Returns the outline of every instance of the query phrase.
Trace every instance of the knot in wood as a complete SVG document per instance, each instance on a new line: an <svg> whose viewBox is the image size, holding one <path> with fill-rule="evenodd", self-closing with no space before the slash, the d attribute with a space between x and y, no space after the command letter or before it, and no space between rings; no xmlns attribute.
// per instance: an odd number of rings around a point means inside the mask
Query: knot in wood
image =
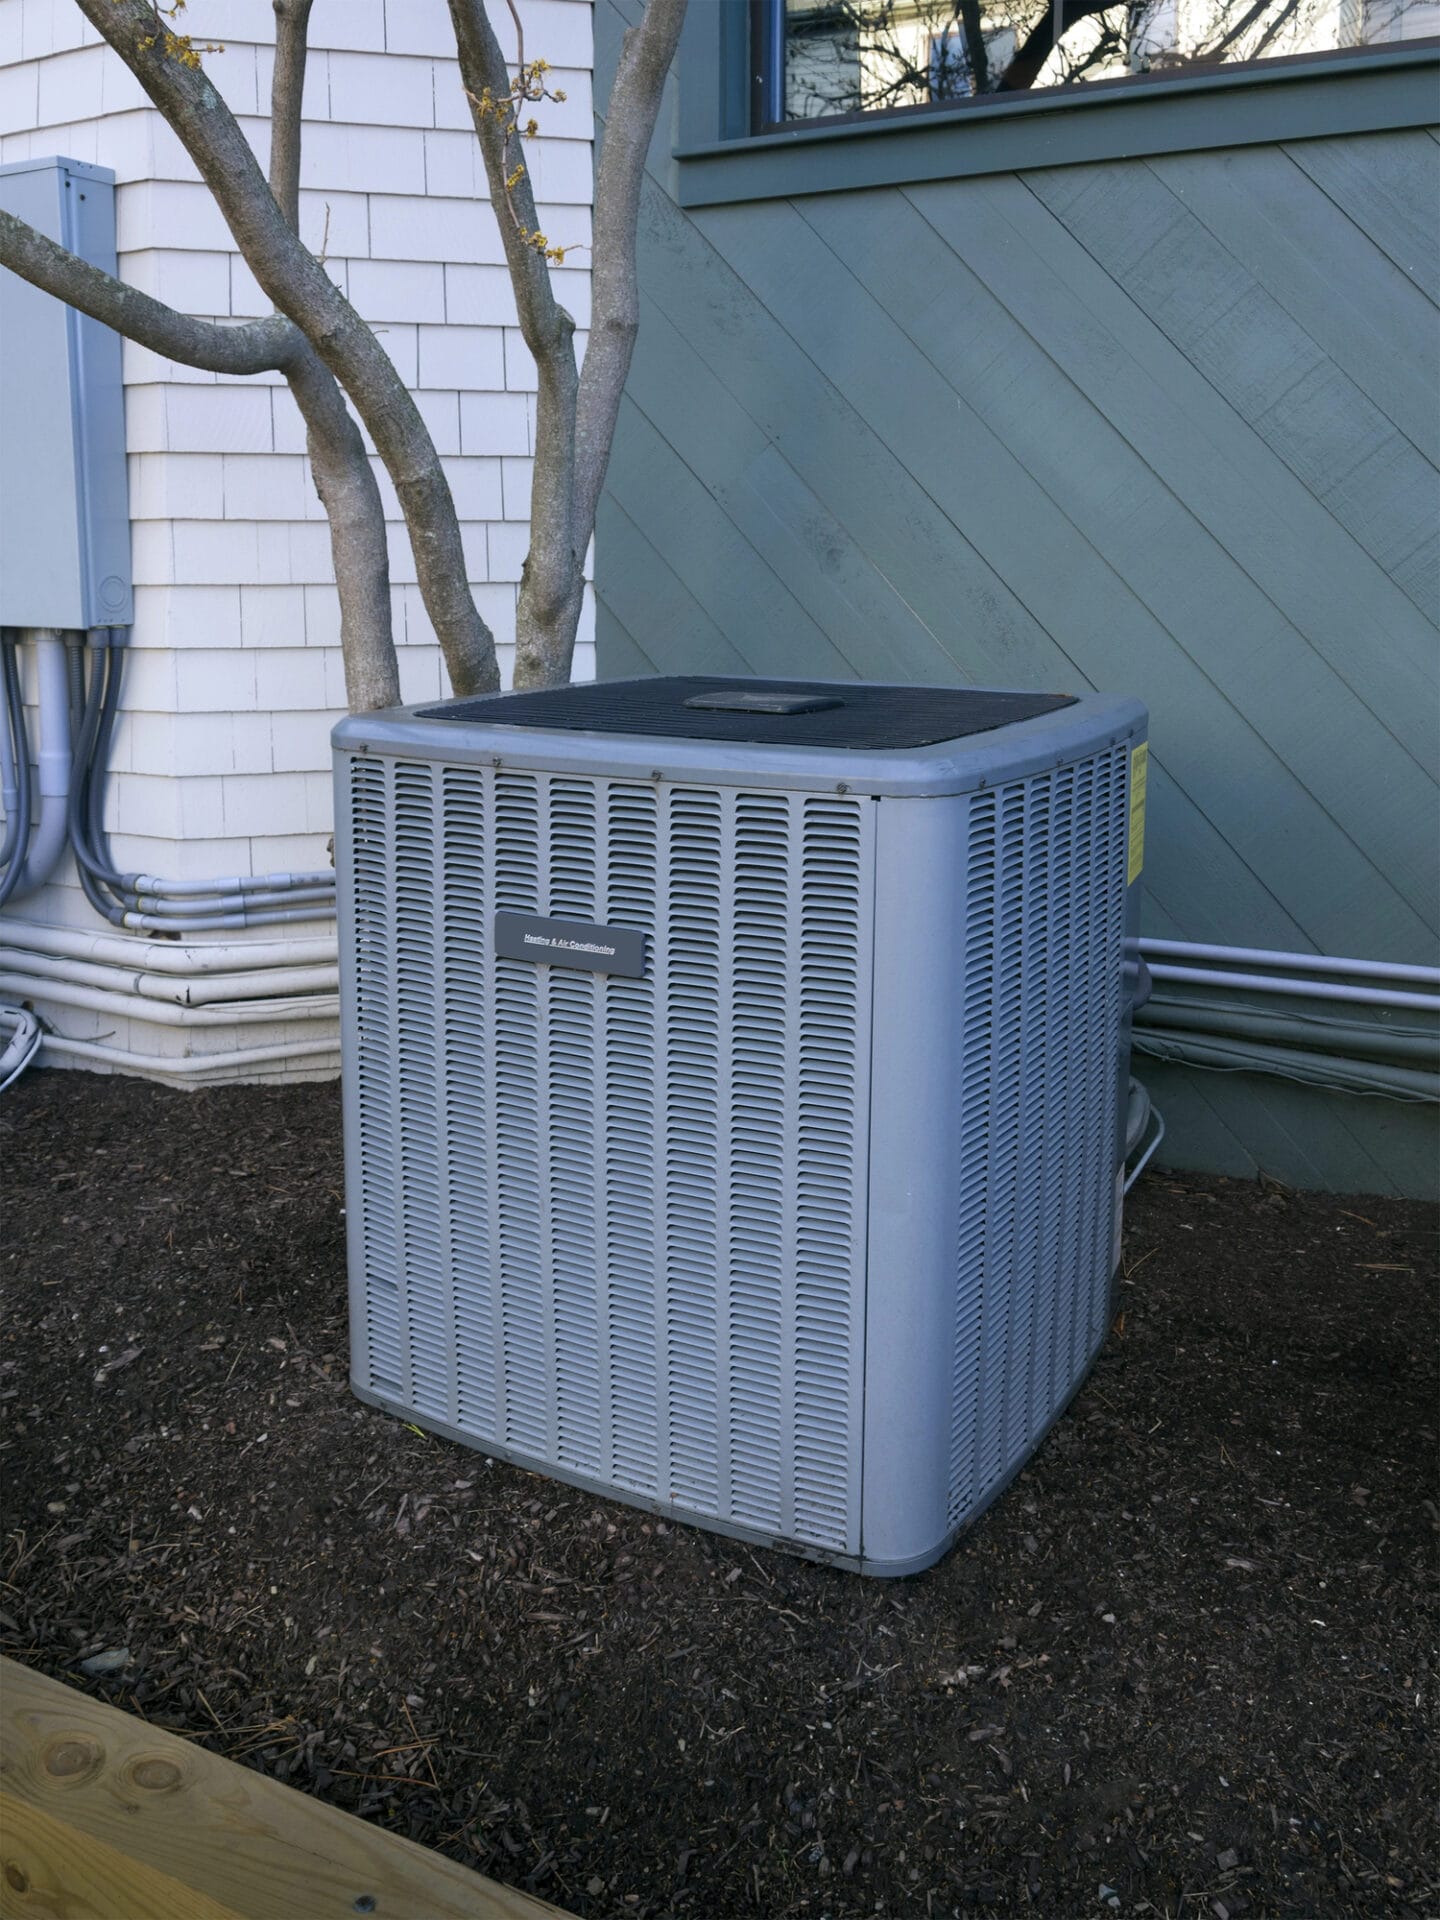
<svg viewBox="0 0 1440 1920"><path fill-rule="evenodd" d="M103 1766L104 1754L98 1742L84 1735L66 1735L52 1741L45 1749L42 1758L43 1769L52 1778L78 1784L93 1776Z"/></svg>
<svg viewBox="0 0 1440 1920"><path fill-rule="evenodd" d="M182 1771L172 1760L151 1755L137 1757L126 1770L130 1782L138 1788L157 1793L173 1791L183 1783Z"/></svg>

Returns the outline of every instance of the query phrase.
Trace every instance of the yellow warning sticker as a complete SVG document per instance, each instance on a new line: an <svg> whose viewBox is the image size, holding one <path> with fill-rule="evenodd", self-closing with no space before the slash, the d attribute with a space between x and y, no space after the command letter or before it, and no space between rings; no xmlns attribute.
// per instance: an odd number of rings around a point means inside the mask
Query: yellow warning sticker
<svg viewBox="0 0 1440 1920"><path fill-rule="evenodd" d="M1128 843L1128 884L1133 884L1141 873L1144 861L1145 812L1148 764L1148 743L1142 743L1134 748L1131 755Z"/></svg>

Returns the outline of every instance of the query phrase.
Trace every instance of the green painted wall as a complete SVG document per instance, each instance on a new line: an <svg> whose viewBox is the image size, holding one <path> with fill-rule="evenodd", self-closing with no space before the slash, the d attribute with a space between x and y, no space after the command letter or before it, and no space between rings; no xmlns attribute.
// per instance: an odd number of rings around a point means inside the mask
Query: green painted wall
<svg viewBox="0 0 1440 1920"><path fill-rule="evenodd" d="M670 128L663 127L641 217L642 327L596 537L601 675L702 670L1130 691L1153 713L1146 929L1151 935L1434 963L1439 917L1437 672L1440 661L1440 402L1436 388L1440 143L1419 129L682 210L668 191ZM1437 1110L1298 1089L1273 1079L1146 1066L1170 1124L1170 1163L1359 1191L1433 1191ZM603 103L627 0L597 0L597 97Z"/></svg>

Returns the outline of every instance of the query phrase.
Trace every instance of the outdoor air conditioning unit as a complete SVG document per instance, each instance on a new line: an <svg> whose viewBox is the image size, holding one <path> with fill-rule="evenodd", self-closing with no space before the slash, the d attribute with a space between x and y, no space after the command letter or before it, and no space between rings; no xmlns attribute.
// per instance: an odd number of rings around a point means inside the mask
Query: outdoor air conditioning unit
<svg viewBox="0 0 1440 1920"><path fill-rule="evenodd" d="M360 1398L493 1455L690 1522L881 1575L928 1566L1015 1474L1072 1396L1107 1332L1119 1242L1130 1013L1142 838L1146 711L1131 699L874 685L661 678L462 701L349 718L335 730L353 1376Z"/></svg>

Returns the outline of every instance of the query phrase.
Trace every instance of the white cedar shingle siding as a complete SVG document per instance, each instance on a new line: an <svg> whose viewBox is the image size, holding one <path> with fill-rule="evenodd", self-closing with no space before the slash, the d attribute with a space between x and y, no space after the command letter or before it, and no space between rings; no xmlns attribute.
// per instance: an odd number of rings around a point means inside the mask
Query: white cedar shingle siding
<svg viewBox="0 0 1440 1920"><path fill-rule="evenodd" d="M324 865L329 821L328 730L345 702L327 529L304 462L304 428L278 375L235 382L180 367L127 342L124 355L136 609L108 809L121 864L180 875ZM534 372L519 336L493 215L456 68L445 0L346 0L312 16L301 205L302 230L383 340L446 457L478 603L497 633L508 672L515 589L526 547ZM59 152L115 170L121 275L171 304L205 317L244 317L269 310L178 141L68 0L0 0L0 162ZM591 8L587 0L522 0L527 56L547 58L566 103L536 110L548 140L531 148L542 228L557 245L588 243L591 170ZM265 161L271 52L250 37L270 32L270 11L253 0L191 0L183 26L196 40L224 43L204 64ZM391 538L395 625L406 698L439 698L447 689L401 526ZM32 918L97 924L69 879L28 906ZM579 250L560 276L560 294L582 329L589 321L589 253ZM593 672L593 614L588 593L575 671ZM76 1012L65 1030L80 1035L108 1024ZM154 1028L137 1029L114 1044L156 1045ZM392 487L380 474L388 520L400 520ZM502 41L513 39L506 7L494 9Z"/></svg>

